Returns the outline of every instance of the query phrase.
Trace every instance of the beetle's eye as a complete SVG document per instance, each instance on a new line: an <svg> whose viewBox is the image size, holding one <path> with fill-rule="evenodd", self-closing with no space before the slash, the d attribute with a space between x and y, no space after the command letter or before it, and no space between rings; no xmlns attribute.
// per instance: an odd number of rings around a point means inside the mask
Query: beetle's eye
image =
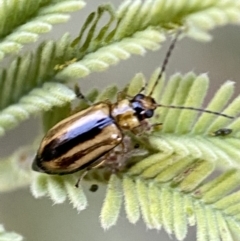
<svg viewBox="0 0 240 241"><path fill-rule="evenodd" d="M153 110L149 109L145 111L145 117L147 118L151 118L153 116L154 112Z"/></svg>
<svg viewBox="0 0 240 241"><path fill-rule="evenodd" d="M135 102L136 101L143 99L145 96L142 94L137 94L134 98Z"/></svg>

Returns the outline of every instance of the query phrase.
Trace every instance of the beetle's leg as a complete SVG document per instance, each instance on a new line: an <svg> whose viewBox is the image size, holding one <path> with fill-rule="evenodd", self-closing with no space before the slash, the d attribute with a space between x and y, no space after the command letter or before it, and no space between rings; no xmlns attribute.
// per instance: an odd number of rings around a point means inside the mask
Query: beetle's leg
<svg viewBox="0 0 240 241"><path fill-rule="evenodd" d="M127 161L130 157L138 152L141 153L141 150L139 150L139 145L134 144L129 136L125 135L123 138L122 142L113 149L107 153L96 162L90 166L86 169L84 171L79 178L75 186L78 187L80 183L81 183L83 179L91 169L99 168L103 167L106 170L111 173L111 174L116 173L124 169L127 165Z"/></svg>
<svg viewBox="0 0 240 241"><path fill-rule="evenodd" d="M122 142L111 151L104 156L105 162L104 161L104 165L113 175L113 173L117 173L118 171L123 170L126 165L126 162L130 156L130 151L131 151L136 148L132 145L130 137L126 136L124 136L124 138Z"/></svg>
<svg viewBox="0 0 240 241"><path fill-rule="evenodd" d="M113 150L106 154L95 163L84 170L84 171L79 177L75 185L76 188L78 188L80 183L81 183L84 178L88 173L91 169L93 169L103 167L105 166L110 167L112 173L114 173L116 170L116 168L112 168L114 164L115 159L113 153L115 153L115 151Z"/></svg>
<svg viewBox="0 0 240 241"><path fill-rule="evenodd" d="M133 140L127 135L125 135L121 143L110 152L108 154L105 158L104 166L112 173L110 174L117 173L120 171L122 171L130 164L128 161L131 157L135 156L144 155L146 154L146 151L142 149L139 149L139 144L134 144Z"/></svg>
<svg viewBox="0 0 240 241"><path fill-rule="evenodd" d="M109 99L105 99L103 102L107 104L112 105L112 103Z"/></svg>
<svg viewBox="0 0 240 241"><path fill-rule="evenodd" d="M148 120L145 120L141 121L140 125L135 127L135 128L131 130L133 134L139 136L148 131L151 130L151 125Z"/></svg>
<svg viewBox="0 0 240 241"><path fill-rule="evenodd" d="M90 170L94 168L98 168L102 166L104 163L106 161L101 158L98 162L93 165L91 165L87 168L84 170L84 171L79 177L75 185L76 188L78 188L80 183L81 183L84 178Z"/></svg>
<svg viewBox="0 0 240 241"><path fill-rule="evenodd" d="M121 152L117 151L112 151L110 154L105 157L105 161L104 165L106 169L106 170L110 171L111 174L113 174L120 170L120 166L121 166L120 162L122 162L119 160L122 160L123 154Z"/></svg>
<svg viewBox="0 0 240 241"><path fill-rule="evenodd" d="M162 125L162 123L158 123L150 124L148 120L144 120L142 121L141 121L140 125L136 127L132 130L132 133L136 135L141 135L146 132L151 132L153 130L158 130Z"/></svg>
<svg viewBox="0 0 240 241"><path fill-rule="evenodd" d="M163 123L155 123L151 125L151 129L155 130L156 131L160 130L162 127Z"/></svg>
<svg viewBox="0 0 240 241"><path fill-rule="evenodd" d="M76 188L78 188L80 183L81 183L83 179L87 174L89 170L90 169L88 169L84 170L84 171L79 177L75 185Z"/></svg>
<svg viewBox="0 0 240 241"><path fill-rule="evenodd" d="M125 99L126 93L125 95L124 91L121 91L117 93L117 102L121 101L121 100Z"/></svg>
<svg viewBox="0 0 240 241"><path fill-rule="evenodd" d="M139 91L139 93L141 93L145 91L147 84L147 82L145 82L144 87L143 85Z"/></svg>
<svg viewBox="0 0 240 241"><path fill-rule="evenodd" d="M75 84L74 89L75 92L77 97L80 99L83 99L89 106L93 104L92 102L83 95L80 89L78 84Z"/></svg>

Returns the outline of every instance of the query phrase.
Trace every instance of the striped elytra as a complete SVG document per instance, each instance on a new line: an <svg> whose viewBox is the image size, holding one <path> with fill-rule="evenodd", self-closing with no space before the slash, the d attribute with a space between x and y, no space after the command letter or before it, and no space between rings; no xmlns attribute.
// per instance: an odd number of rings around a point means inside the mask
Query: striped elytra
<svg viewBox="0 0 240 241"><path fill-rule="evenodd" d="M38 171L42 171L49 174L69 174L85 168L93 163L102 156L108 152L121 142L122 138L122 132L114 122L113 118L110 117L110 106L106 103L99 103L90 107L63 120L50 129L42 141L34 161L34 170Z"/></svg>

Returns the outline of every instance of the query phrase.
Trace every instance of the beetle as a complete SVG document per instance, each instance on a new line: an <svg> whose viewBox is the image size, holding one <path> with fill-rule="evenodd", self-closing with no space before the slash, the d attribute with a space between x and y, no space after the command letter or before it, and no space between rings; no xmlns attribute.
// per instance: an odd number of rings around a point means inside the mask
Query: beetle
<svg viewBox="0 0 240 241"><path fill-rule="evenodd" d="M226 136L232 133L233 130L228 128L223 128L219 129L216 131L210 134L213 136Z"/></svg>
<svg viewBox="0 0 240 241"><path fill-rule="evenodd" d="M122 149L126 148L124 144L126 136L125 132L129 131L135 134L139 133L139 127L143 132L146 128L147 119L153 117L155 109L160 107L184 109L200 111L222 116L229 118L234 118L221 113L190 107L167 105L158 104L152 96L153 92L166 68L167 63L179 35L180 30L176 35L169 48L166 55L160 72L149 95L146 95L141 92L132 97L121 98L119 94L116 103L112 103L107 101L96 103L85 109L61 121L49 130L43 139L38 150L32 166L33 170L49 174L57 174L61 175L73 173L85 169L85 173L90 169L105 165L112 151L116 148L122 147ZM85 174L83 174L75 186L78 186L78 184ZM85 98L79 91L79 96Z"/></svg>

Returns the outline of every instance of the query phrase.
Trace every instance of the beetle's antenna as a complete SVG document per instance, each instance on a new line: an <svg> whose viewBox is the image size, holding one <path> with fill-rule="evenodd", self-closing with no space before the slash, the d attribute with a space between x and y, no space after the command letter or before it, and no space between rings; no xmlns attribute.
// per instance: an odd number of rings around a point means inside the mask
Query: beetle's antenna
<svg viewBox="0 0 240 241"><path fill-rule="evenodd" d="M174 48L179 36L181 33L182 32L180 28L177 33L176 34L176 35L171 44L172 45L170 45L165 57L162 65L161 70L157 78L149 95L150 96L152 95L154 90L158 83L158 82L161 78L166 69L169 59Z"/></svg>
<svg viewBox="0 0 240 241"><path fill-rule="evenodd" d="M197 111L204 112L216 115L222 116L230 119L235 119L233 118L235 117L231 116L221 113L212 111L198 108L192 107L179 106L169 105L164 105L160 104L156 106L159 107L171 108L178 109L184 109Z"/></svg>

